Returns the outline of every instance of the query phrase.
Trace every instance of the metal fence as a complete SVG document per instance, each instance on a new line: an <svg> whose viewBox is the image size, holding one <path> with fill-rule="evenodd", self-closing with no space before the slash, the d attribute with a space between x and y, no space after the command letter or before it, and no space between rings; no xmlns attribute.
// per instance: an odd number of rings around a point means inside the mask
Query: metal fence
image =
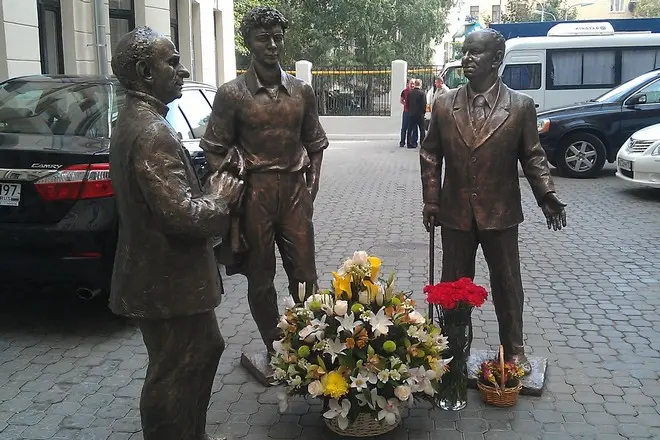
<svg viewBox="0 0 660 440"><path fill-rule="evenodd" d="M413 78L422 80L422 89L427 90L433 87L434 81L437 76L442 72L442 66L438 65L424 65L422 66L408 66L407 74L407 78L409 79Z"/></svg>
<svg viewBox="0 0 660 440"><path fill-rule="evenodd" d="M286 71L288 73L295 76L296 74L296 70L295 66L282 66L282 69ZM246 72L249 66L243 65L245 66L237 66L236 71L236 75L239 75Z"/></svg>
<svg viewBox="0 0 660 440"><path fill-rule="evenodd" d="M312 71L312 84L317 98L319 114L325 116L389 116L391 111L390 106L391 84L391 67L371 66L366 67L314 67Z"/></svg>

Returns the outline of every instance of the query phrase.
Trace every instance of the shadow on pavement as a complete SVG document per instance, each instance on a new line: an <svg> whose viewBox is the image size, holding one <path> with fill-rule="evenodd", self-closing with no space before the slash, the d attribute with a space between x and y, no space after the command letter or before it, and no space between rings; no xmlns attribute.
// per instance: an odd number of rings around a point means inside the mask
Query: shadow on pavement
<svg viewBox="0 0 660 440"><path fill-rule="evenodd" d="M124 330L133 326L130 322L111 313L107 304L107 297L100 296L88 301L84 301L75 296L73 290L59 287L9 286L5 285L0 288L0 333L7 332L21 332L26 331L33 334L47 334L52 333L76 335L95 335L112 333Z"/></svg>
<svg viewBox="0 0 660 440"><path fill-rule="evenodd" d="M638 199L652 202L656 202L660 203L660 189L656 188L644 187L638 188L627 188L622 190L622 192L630 196Z"/></svg>

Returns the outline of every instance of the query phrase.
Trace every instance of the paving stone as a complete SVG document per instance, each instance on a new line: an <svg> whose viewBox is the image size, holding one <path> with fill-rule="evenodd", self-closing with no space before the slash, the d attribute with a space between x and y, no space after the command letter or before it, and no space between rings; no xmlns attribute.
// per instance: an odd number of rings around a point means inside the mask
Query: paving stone
<svg viewBox="0 0 660 440"><path fill-rule="evenodd" d="M404 413L403 425L378 440L462 440L617 439L660 438L660 387L658 380L660 369L660 274L657 220L660 216L660 195L616 179L609 164L600 178L584 180L555 177L558 195L568 203L569 228L560 232L548 231L529 187L521 173L522 206L527 220L520 225L521 266L525 291L525 335L528 354L549 359L542 397L521 396L513 408L496 408L485 405L476 391L469 389L467 409L459 412L444 412L422 404ZM0 343L0 440L34 440L44 438L63 440L142 440L138 403L148 358L136 324L113 317L106 309L82 305L54 308L28 299L17 304L2 305L3 339ZM323 287L330 285L330 272L355 249L366 249L383 259L383 272L396 271L398 287L412 292L413 298L423 305L422 287L427 279L427 235L422 226L418 151L397 148L395 141L333 143L325 155L321 186L314 213L317 247L317 266ZM243 276L223 277L227 294L216 312L227 347L219 366L207 419L210 433L230 432L236 439L332 440L338 438L324 426L320 400L293 399L289 411L279 415L277 394L282 387L263 388L239 364L240 353L262 344L246 303L247 282ZM494 350L497 346L497 322L490 296L485 304L473 312L474 350ZM477 253L475 281L490 290L487 267L481 249ZM275 286L283 298L288 283L279 259ZM439 239L435 262L443 261ZM337 215L338 204L352 215ZM598 224L598 234L584 234Z"/></svg>

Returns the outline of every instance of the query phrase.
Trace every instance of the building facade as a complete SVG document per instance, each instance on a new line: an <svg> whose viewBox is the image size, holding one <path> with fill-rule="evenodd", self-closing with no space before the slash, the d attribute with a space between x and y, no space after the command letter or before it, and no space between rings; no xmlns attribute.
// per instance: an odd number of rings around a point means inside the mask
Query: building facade
<svg viewBox="0 0 660 440"><path fill-rule="evenodd" d="M235 77L233 0L0 0L0 81L12 77L34 74L83 74L112 73L109 65L114 47L121 36L137 26L147 25L171 38L180 50L183 64L190 69L192 79L214 85L219 85ZM96 5L103 5L97 11Z"/></svg>

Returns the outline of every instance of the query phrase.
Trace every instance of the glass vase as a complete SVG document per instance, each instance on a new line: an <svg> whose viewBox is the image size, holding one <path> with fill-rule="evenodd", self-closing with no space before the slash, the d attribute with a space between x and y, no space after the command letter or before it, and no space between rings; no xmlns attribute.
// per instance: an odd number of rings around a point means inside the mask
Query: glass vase
<svg viewBox="0 0 660 440"><path fill-rule="evenodd" d="M443 333L448 338L448 348L446 356L453 358L448 365L448 371L442 376L440 390L437 397L439 407L444 410L453 411L461 410L467 405L468 371L467 364L473 335L472 332L471 315L473 307L467 307L463 306L455 309L440 309L438 315L439 323Z"/></svg>

